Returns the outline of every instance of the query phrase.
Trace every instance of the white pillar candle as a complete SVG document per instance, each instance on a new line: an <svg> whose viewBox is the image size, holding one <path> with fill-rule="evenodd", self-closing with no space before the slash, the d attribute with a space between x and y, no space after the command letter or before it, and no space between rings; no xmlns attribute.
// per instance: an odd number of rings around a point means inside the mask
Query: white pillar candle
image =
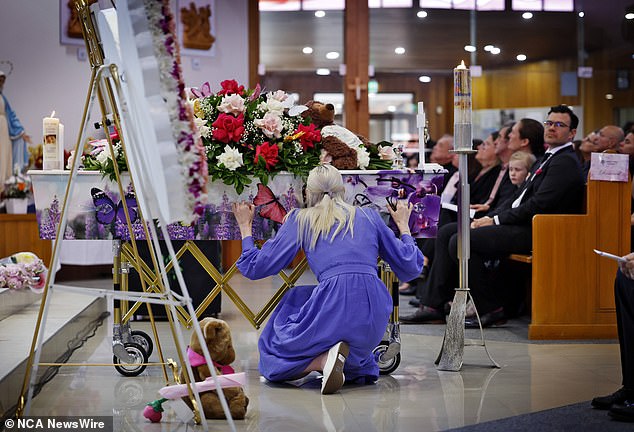
<svg viewBox="0 0 634 432"><path fill-rule="evenodd" d="M425 162L425 133L426 121L423 101L418 102L417 126L418 130L419 150L419 169L423 169Z"/></svg>
<svg viewBox="0 0 634 432"><path fill-rule="evenodd" d="M470 70L465 65L463 60L461 64L454 69L454 149L459 150L472 149L471 129L472 107L471 78Z"/></svg>
<svg viewBox="0 0 634 432"><path fill-rule="evenodd" d="M59 119L54 117L56 111L53 111L50 117L45 117L43 120L43 170L63 169L63 145L59 140L64 139L60 136L63 134L63 126L60 127ZM60 128L62 133L60 135Z"/></svg>

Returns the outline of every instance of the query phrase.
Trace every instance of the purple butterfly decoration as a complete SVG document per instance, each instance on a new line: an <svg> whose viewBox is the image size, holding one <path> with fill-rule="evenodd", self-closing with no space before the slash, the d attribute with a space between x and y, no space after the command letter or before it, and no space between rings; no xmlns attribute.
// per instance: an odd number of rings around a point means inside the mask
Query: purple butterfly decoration
<svg viewBox="0 0 634 432"><path fill-rule="evenodd" d="M105 192L97 188L92 188L91 192L93 203L95 207L95 215L98 222L103 225L108 225L115 221L115 218L125 224L126 222L125 213L123 201L124 201L128 211L131 223L134 223L138 218L137 205L135 195L130 192L126 193L125 198L116 205L111 198L107 196Z"/></svg>
<svg viewBox="0 0 634 432"><path fill-rule="evenodd" d="M212 95L212 94L209 82L205 82L201 87L200 89L194 88L195 87L190 88L190 90L195 97L199 99L205 97Z"/></svg>

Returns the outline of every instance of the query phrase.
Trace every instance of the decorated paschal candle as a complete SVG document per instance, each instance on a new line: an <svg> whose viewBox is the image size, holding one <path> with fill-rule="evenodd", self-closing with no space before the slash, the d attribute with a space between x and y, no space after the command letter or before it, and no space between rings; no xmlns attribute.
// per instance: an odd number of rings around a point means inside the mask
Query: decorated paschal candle
<svg viewBox="0 0 634 432"><path fill-rule="evenodd" d="M55 111L53 111L50 116L43 119L43 169L46 170L63 169L64 155L64 126L60 123L59 119L55 117Z"/></svg>
<svg viewBox="0 0 634 432"><path fill-rule="evenodd" d="M461 150L472 149L472 107L471 76L470 71L465 65L463 60L461 64L454 69L454 149Z"/></svg>

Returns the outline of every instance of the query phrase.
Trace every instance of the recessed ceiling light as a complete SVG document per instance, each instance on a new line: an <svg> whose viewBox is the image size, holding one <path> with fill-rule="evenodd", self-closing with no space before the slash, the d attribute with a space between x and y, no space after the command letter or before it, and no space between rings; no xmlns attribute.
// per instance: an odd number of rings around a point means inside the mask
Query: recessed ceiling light
<svg viewBox="0 0 634 432"><path fill-rule="evenodd" d="M500 54L501 50L500 48L496 47L495 47L491 50L491 54L496 55Z"/></svg>
<svg viewBox="0 0 634 432"><path fill-rule="evenodd" d="M626 20L627 19L630 20L634 19L634 13L630 12L625 15Z"/></svg>
<svg viewBox="0 0 634 432"><path fill-rule="evenodd" d="M465 45L464 48L465 51L470 52L474 52L476 51L476 47L471 45Z"/></svg>
<svg viewBox="0 0 634 432"><path fill-rule="evenodd" d="M317 75L321 75L325 76L326 75L330 75L330 70L326 68L320 68L316 70Z"/></svg>
<svg viewBox="0 0 634 432"><path fill-rule="evenodd" d="M522 14L522 18L526 19L527 20L533 18L533 13L529 12L525 12Z"/></svg>
<svg viewBox="0 0 634 432"><path fill-rule="evenodd" d="M387 111L390 112L395 112L396 110L396 106L392 105L390 105L387 107Z"/></svg>
<svg viewBox="0 0 634 432"><path fill-rule="evenodd" d="M423 75L418 78L420 82L427 83L431 82L431 77L429 76Z"/></svg>
<svg viewBox="0 0 634 432"><path fill-rule="evenodd" d="M326 14L325 11L321 10L317 10L316 12L315 10L314 16L320 18L325 17Z"/></svg>
<svg viewBox="0 0 634 432"><path fill-rule="evenodd" d="M516 56L516 59L519 61L525 61L527 58L527 56L523 54L520 54Z"/></svg>
<svg viewBox="0 0 634 432"><path fill-rule="evenodd" d="M483 50L489 52L493 50L494 46L489 44L489 45L484 46Z"/></svg>
<svg viewBox="0 0 634 432"><path fill-rule="evenodd" d="M424 18L428 16L428 13L425 11L422 10L417 12L417 17L420 18Z"/></svg>
<svg viewBox="0 0 634 432"><path fill-rule="evenodd" d="M586 14L582 11L581 10L578 14L579 17L584 17L585 15Z"/></svg>
<svg viewBox="0 0 634 432"><path fill-rule="evenodd" d="M308 46L307 46L303 48L302 51L305 54L311 54L313 52L313 48Z"/></svg>
<svg viewBox="0 0 634 432"><path fill-rule="evenodd" d="M394 52L397 54L401 55L405 53L405 48L403 47L399 47L395 48Z"/></svg>
<svg viewBox="0 0 634 432"><path fill-rule="evenodd" d="M609 93L605 95L605 98L608 100L612 100L614 98L613 94L612 94Z"/></svg>
<svg viewBox="0 0 634 432"><path fill-rule="evenodd" d="M335 59L339 58L340 55L339 52L334 51L326 53L326 58L329 59Z"/></svg>

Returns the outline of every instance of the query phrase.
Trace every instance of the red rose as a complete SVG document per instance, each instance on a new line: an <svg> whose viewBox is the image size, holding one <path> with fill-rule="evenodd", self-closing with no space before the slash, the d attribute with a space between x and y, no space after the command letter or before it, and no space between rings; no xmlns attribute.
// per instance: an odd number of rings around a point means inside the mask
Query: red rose
<svg viewBox="0 0 634 432"><path fill-rule="evenodd" d="M218 95L228 95L236 93L236 94L243 95L244 91L244 86L240 85L239 87L237 81L233 80L225 80L221 82L222 89L218 93Z"/></svg>
<svg viewBox="0 0 634 432"><path fill-rule="evenodd" d="M214 129L212 134L214 139L224 143L234 142L238 142L244 133L244 115L240 114L237 118L232 115L223 113L221 113L212 125Z"/></svg>
<svg viewBox="0 0 634 432"><path fill-rule="evenodd" d="M272 167L276 165L278 161L278 157L279 149L277 145L266 142L265 141L262 145L258 145L256 148L254 163L257 164L261 155L266 163L266 169L270 171Z"/></svg>
<svg viewBox="0 0 634 432"><path fill-rule="evenodd" d="M306 126L302 124L298 125L297 133L303 133L300 137L300 143L302 147L303 151L305 151L309 148L314 147L314 143L321 141L321 135L320 131L316 127L316 125L311 123L310 125Z"/></svg>

